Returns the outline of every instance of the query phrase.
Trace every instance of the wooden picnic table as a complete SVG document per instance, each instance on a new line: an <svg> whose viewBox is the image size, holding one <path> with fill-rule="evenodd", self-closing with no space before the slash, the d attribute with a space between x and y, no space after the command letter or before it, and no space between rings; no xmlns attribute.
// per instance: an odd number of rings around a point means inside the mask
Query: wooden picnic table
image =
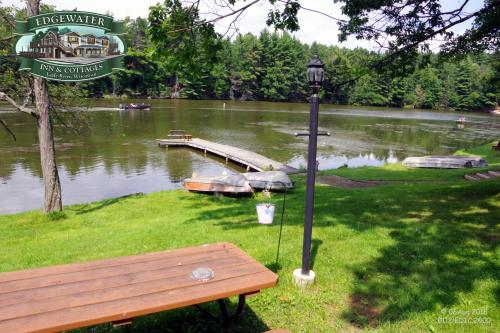
<svg viewBox="0 0 500 333"><path fill-rule="evenodd" d="M188 141L192 140L192 135L187 133L183 130L170 130L168 136L169 139L179 139Z"/></svg>
<svg viewBox="0 0 500 333"><path fill-rule="evenodd" d="M228 331L233 318L242 311L245 304L245 297L265 288L273 287L277 282L277 276L272 272L233 244L219 243L188 248L87 262L10 272L0 274L0 333L25 332L55 332L110 322L119 324L124 323L135 317L217 300L221 310L223 329ZM214 272L214 277L208 281L200 281L192 278L192 271L200 267L209 268ZM234 315L229 315L223 299L239 294L238 308Z"/></svg>

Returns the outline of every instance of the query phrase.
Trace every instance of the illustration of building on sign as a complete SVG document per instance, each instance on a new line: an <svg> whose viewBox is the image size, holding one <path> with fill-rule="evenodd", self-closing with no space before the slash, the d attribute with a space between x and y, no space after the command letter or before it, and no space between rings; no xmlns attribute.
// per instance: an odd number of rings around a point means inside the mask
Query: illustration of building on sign
<svg viewBox="0 0 500 333"><path fill-rule="evenodd" d="M60 31L49 30L44 33L38 33L29 44L29 50L20 52L20 56L32 58L52 58L59 59L75 57L92 58L101 58L120 55L119 44L113 41L113 37L103 36L96 36L93 34L79 34L66 28Z"/></svg>

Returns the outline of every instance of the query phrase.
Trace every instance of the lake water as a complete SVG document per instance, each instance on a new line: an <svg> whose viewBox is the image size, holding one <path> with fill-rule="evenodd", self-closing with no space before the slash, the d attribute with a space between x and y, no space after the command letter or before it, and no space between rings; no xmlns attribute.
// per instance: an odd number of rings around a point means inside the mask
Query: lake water
<svg viewBox="0 0 500 333"><path fill-rule="evenodd" d="M149 101L154 107L150 110L120 111L116 108L120 101L102 99L91 102L92 108L83 114L90 128L77 134L60 125L55 126L57 158L62 185L63 204L81 203L140 192L149 192L180 188L182 180L195 172L199 175L216 175L226 171L233 172L239 169L220 160L186 149L160 149L155 143L155 138L166 138L170 129L183 129L197 137L248 149L295 167L306 166L307 138L294 136L294 132L308 130L308 104L255 102L157 100ZM353 167L397 162L411 155L444 154L498 139L500 118L486 114L465 114L470 123L463 128L457 128L455 120L464 115L460 113L321 105L319 129L331 132L331 137L319 137L318 157L320 169L336 168L343 165ZM0 213L9 213L40 208L43 203L43 192L35 123L29 116L14 112L6 104L0 104L0 118L7 122L18 138L15 142L4 130L0 129Z"/></svg>

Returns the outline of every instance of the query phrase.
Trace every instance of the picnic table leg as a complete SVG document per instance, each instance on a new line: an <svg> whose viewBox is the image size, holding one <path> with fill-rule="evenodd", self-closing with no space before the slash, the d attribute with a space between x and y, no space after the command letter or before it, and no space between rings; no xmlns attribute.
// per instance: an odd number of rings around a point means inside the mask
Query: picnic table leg
<svg viewBox="0 0 500 333"><path fill-rule="evenodd" d="M245 306L246 300L246 294L240 294L238 301L238 305L234 313L230 315L226 306L225 299L221 299L217 300L220 309L221 315L219 319L203 308L199 305L194 305L199 309L213 319L219 322L223 327L224 333L230 332L232 324L235 318L240 315L243 311Z"/></svg>
<svg viewBox="0 0 500 333"><path fill-rule="evenodd" d="M224 332L228 332L230 331L233 320L243 312L245 306L246 300L246 296L244 293L243 295L239 295L238 304L237 308L233 314L229 316L227 309L224 299L220 299L217 301L219 305L221 311L221 315L222 323L224 328Z"/></svg>

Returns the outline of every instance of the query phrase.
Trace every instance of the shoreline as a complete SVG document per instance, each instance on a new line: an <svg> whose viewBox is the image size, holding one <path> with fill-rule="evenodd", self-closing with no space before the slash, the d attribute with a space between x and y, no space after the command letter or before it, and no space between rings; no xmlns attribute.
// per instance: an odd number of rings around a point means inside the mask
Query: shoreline
<svg viewBox="0 0 500 333"><path fill-rule="evenodd" d="M345 182L357 182L361 183L368 182L375 182L378 186L412 182L431 183L435 182L443 184L448 183L453 183L459 181L465 181L462 176L469 173L493 170L500 170L500 155L497 162L490 163L484 168L441 169L409 168L402 166L401 162L387 164L380 166L365 166L350 168L341 168L324 170L317 172L317 177L339 176L345 178ZM130 197L140 196L147 197L151 195L167 192L188 192L180 188L176 189L168 189L143 193L139 192L126 194L116 197L111 197L99 200L66 205L63 210L69 208L76 206L100 204L110 200L118 200ZM396 169L399 173L412 170L414 173L422 175L420 179L414 177L413 175L411 179L384 179L379 177L378 174L391 171ZM479 149L483 152L488 149L497 142L490 142L490 143L469 149L456 151L453 155L475 155L473 152ZM37 209L29 210L14 213L0 214L1 217L40 212L41 208ZM432 177L432 173L443 175L451 176L451 180L444 180L439 176L437 180ZM290 176L294 180L306 177L305 173L301 172ZM373 170L379 171L373 177ZM366 174L372 175L372 178L366 177ZM316 181L316 186L320 185L320 182Z"/></svg>
<svg viewBox="0 0 500 333"><path fill-rule="evenodd" d="M301 104L308 105L309 101L280 101L258 100L249 100L243 101L227 99L195 99L183 98L175 99L164 97L139 96L122 98L122 97L103 96L101 97L93 97L81 98L85 101L112 101L121 102L146 101L165 100L178 101L219 101L223 103L262 103L285 104ZM378 110L409 112L439 112L457 114L491 114L495 115L500 112L500 106L498 106L494 109L476 110L459 110L459 111L452 109L427 109L408 107L399 107L353 104L337 104L321 102L321 105L329 107L335 106L344 107L348 110L351 108L371 108L367 110L375 111ZM4 101L0 100L0 113L18 113L10 104ZM1 107L7 107L13 110L2 110Z"/></svg>

